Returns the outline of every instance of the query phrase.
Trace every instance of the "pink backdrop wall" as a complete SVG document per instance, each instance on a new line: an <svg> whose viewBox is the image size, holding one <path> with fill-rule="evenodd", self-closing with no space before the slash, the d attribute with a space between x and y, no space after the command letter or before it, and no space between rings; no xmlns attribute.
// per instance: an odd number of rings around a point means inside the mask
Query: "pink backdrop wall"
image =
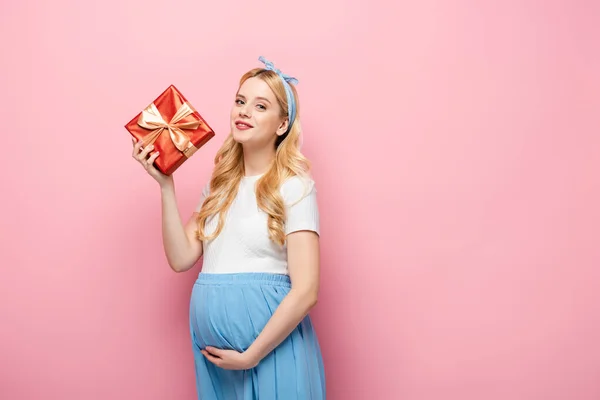
<svg viewBox="0 0 600 400"><path fill-rule="evenodd" d="M305 135L305 152L314 164L322 216L322 293L314 316L323 347L330 399L482 400L600 399L600 295L598 291L600 202L598 112L600 105L599 4L591 1L426 2L364 1L167 2L126 0L96 2L26 0L0 3L0 111L2 118L0 333L0 399L192 399L195 395L187 322L189 291L199 269L180 275L171 273L162 254L158 187L130 157L130 138L122 126L169 84L176 84L217 130L217 136L175 174L181 213L189 215L210 172L213 157L226 132L229 108L240 74L258 64L261 53L299 80Z"/></svg>

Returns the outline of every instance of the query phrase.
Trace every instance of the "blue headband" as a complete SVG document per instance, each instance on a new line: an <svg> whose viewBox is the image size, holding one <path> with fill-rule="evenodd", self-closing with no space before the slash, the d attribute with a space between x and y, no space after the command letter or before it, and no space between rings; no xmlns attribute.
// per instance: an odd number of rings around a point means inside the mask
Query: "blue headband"
<svg viewBox="0 0 600 400"><path fill-rule="evenodd" d="M287 99L288 108L289 124L286 133L290 130L296 116L296 104L294 96L291 88L289 83L295 84L299 83L297 79L290 76L282 73L280 70L275 68L273 63L267 60L263 56L259 56L259 60L265 64L265 69L273 71L278 74L281 78L284 85L285 90Z"/></svg>

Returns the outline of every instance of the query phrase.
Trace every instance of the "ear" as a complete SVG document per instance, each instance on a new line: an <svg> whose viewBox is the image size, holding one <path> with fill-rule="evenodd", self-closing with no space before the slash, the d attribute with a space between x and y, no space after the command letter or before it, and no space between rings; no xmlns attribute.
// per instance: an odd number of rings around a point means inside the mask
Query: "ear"
<svg viewBox="0 0 600 400"><path fill-rule="evenodd" d="M288 118L285 118L280 125L277 130L276 133L277 136L281 136L287 131L289 120Z"/></svg>

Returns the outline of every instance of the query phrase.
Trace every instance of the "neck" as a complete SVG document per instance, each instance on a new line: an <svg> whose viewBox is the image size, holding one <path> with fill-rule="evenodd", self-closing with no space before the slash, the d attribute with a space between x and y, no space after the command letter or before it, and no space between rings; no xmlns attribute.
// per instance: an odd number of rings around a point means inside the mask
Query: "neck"
<svg viewBox="0 0 600 400"><path fill-rule="evenodd" d="M268 169L275 156L275 148L271 146L266 146L259 149L251 149L244 146L243 151L245 174L247 176L259 175L265 173Z"/></svg>

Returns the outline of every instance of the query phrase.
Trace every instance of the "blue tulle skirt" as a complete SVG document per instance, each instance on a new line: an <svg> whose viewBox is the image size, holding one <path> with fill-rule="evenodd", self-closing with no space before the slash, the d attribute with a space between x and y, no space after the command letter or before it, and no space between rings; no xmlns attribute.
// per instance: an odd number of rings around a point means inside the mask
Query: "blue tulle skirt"
<svg viewBox="0 0 600 400"><path fill-rule="evenodd" d="M224 349L232 349L242 352L248 348L259 334L291 287L290 280L287 275L261 273L208 274L201 272L193 287L190 305L190 329L194 356L198 399L205 400L318 400L325 399L325 378L322 357L317 337L312 325L310 317L306 317L286 339L254 368L247 370L224 370L211 363L200 352L206 345Z"/></svg>

